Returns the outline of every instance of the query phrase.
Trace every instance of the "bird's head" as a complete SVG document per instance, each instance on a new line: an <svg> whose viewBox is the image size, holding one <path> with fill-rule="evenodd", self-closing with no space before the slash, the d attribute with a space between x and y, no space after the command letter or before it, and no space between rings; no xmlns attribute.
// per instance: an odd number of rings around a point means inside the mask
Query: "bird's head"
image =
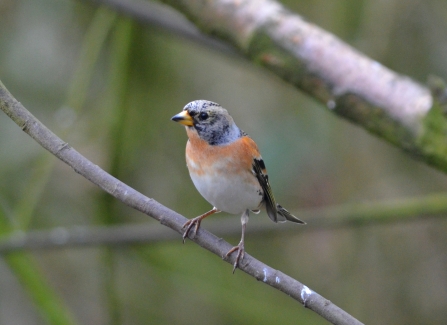
<svg viewBox="0 0 447 325"><path fill-rule="evenodd" d="M233 118L229 115L228 111L216 103L205 100L196 100L187 104L180 113L172 117L171 120L179 123L185 125L188 131L193 132L197 132L198 136L212 145L223 145L232 142L241 137L243 133L234 122Z"/></svg>

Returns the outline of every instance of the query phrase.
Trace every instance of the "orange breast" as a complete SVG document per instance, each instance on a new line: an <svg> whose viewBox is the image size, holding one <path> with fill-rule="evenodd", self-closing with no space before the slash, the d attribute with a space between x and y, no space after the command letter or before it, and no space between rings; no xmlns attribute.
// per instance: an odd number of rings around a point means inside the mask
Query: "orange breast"
<svg viewBox="0 0 447 325"><path fill-rule="evenodd" d="M199 138L195 130L188 130L189 139L186 149L186 159L191 178L199 193L210 203L219 210L234 214L238 214L248 210L254 210L259 208L263 198L263 191L261 186L253 171L253 164L254 158L260 158L259 152L257 147L253 140L247 136L245 136L229 144L212 146L205 141Z"/></svg>
<svg viewBox="0 0 447 325"><path fill-rule="evenodd" d="M196 131L187 129L187 133L189 138L186 149L186 156L189 170L199 175L206 173L224 173L241 174L242 178L246 172L252 173L253 159L261 157L256 143L249 136L244 136L230 144L213 146L210 145L199 137ZM255 177L252 178L257 181Z"/></svg>

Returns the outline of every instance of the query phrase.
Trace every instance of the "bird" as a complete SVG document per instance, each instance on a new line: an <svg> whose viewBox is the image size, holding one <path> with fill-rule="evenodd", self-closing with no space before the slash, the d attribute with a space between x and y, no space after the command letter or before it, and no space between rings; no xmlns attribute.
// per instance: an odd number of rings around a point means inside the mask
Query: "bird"
<svg viewBox="0 0 447 325"><path fill-rule="evenodd" d="M265 208L268 216L274 223L288 221L300 224L307 224L276 203L273 195L264 161L254 140L238 127L226 109L214 102L206 100L196 100L187 104L182 111L170 119L185 126L188 139L186 147L186 161L191 179L199 193L213 206L211 210L197 217L188 220L183 226L183 243L193 230L192 239L196 235L203 219L221 211L231 214L241 214L242 234L239 244L228 251L224 257L229 257L232 253L237 252L233 268L233 274L239 266L244 257L245 252L244 241L246 226L250 212L258 214L261 208Z"/></svg>

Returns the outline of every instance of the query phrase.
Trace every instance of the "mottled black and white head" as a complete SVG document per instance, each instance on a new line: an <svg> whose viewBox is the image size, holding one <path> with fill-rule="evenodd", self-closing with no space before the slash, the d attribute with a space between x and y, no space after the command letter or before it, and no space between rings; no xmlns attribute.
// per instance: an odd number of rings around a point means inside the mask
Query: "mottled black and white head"
<svg viewBox="0 0 447 325"><path fill-rule="evenodd" d="M236 125L226 109L222 108L219 104L205 100L196 100L189 103L184 107L182 112L172 117L171 120L178 122L184 125L188 128L192 128L196 131L200 138L206 141L211 145L224 145L232 142L243 136L244 133Z"/></svg>

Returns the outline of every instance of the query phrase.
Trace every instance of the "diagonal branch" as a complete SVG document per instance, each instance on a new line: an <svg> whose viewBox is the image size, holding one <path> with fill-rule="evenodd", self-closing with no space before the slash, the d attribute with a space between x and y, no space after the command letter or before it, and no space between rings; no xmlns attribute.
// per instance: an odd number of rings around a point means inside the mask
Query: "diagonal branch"
<svg viewBox="0 0 447 325"><path fill-rule="evenodd" d="M157 202L143 195L115 178L87 159L59 138L28 111L13 97L0 81L0 108L25 132L47 150L71 167L78 173L113 196L127 205L155 219L164 225L181 234L183 225L187 219ZM293 278L277 270L246 254L240 266L241 270L259 280L285 293L334 324L362 324L359 321L335 305ZM217 237L204 229L200 229L192 241L222 258L232 247L229 243ZM234 264L234 255L224 260L230 264Z"/></svg>
<svg viewBox="0 0 447 325"><path fill-rule="evenodd" d="M162 0L181 12L205 33L217 37L229 44L252 61L268 69L289 83L306 92L327 106L329 110L357 124L397 146L411 155L447 173L447 143L445 136L447 129L447 119L427 88L405 76L401 75L360 53L333 35L306 21L298 15L287 10L279 3L273 0L209 0L205 1L177 0ZM180 30L172 28L169 18L154 20L151 13L154 3L144 4L138 1L106 0L89 0L93 2L103 4L145 22L149 22L183 36L187 35L192 28L182 23ZM145 13L138 15L132 12L132 6L139 6L146 9ZM204 39L194 37L194 40L206 44Z"/></svg>

